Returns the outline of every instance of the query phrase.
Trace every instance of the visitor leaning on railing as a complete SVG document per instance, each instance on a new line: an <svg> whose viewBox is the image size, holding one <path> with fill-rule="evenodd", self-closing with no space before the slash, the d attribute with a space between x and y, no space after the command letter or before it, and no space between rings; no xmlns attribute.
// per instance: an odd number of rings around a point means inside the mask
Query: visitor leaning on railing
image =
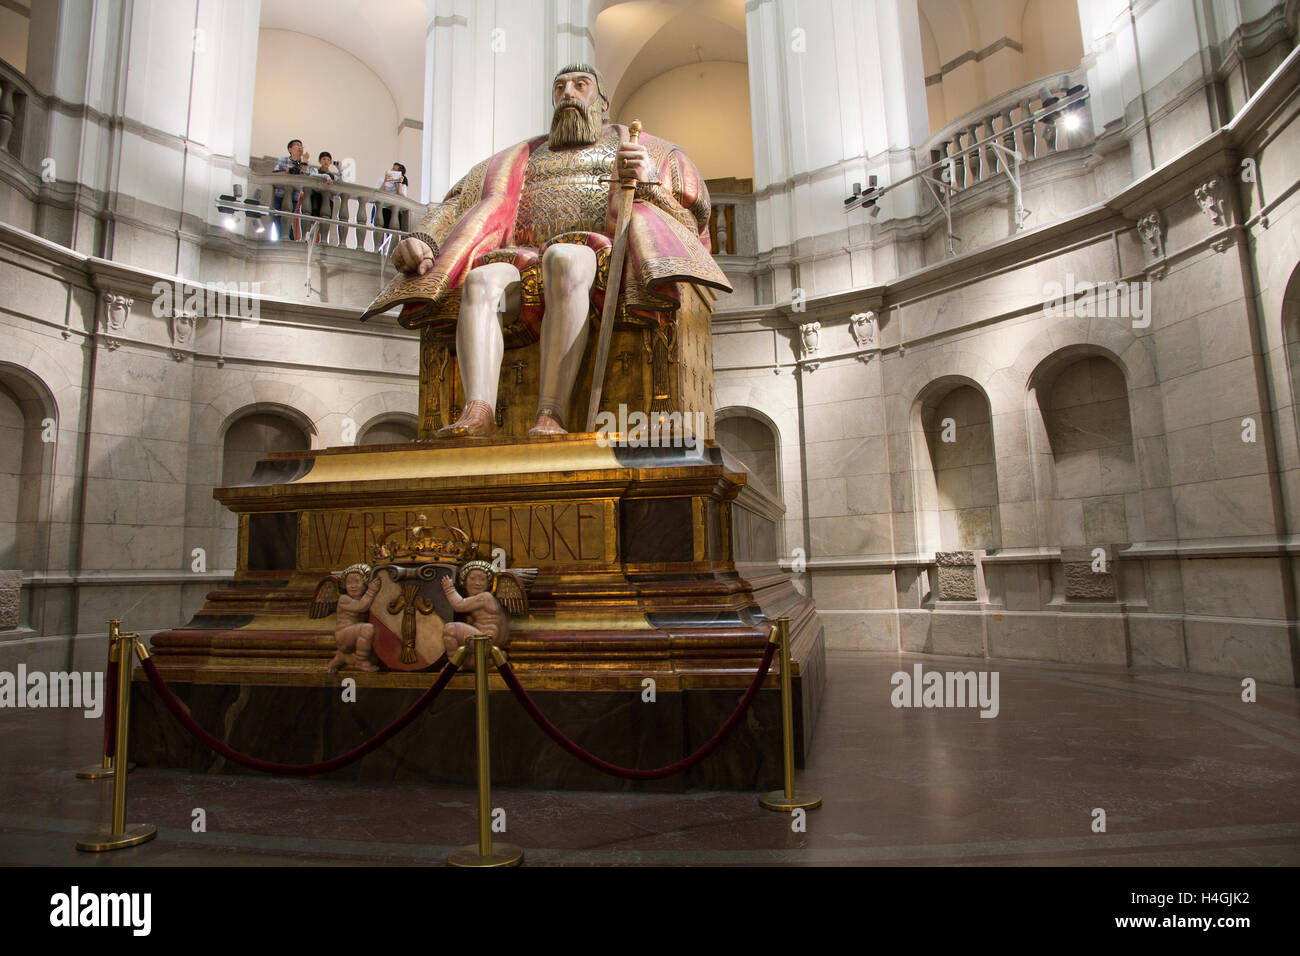
<svg viewBox="0 0 1300 956"><path fill-rule="evenodd" d="M341 180L341 174L337 166L333 166L332 155L327 151L322 151L319 155L319 166L310 174L314 177L326 179L333 183ZM311 201L312 215L319 217L321 213L322 204L325 194L320 190L311 190ZM333 198L334 204L331 209L330 218L338 218L338 198L337 193Z"/></svg>
<svg viewBox="0 0 1300 956"><path fill-rule="evenodd" d="M341 180L341 171L326 154L331 163L322 176L316 170L309 174L286 172L250 174L246 188L250 196L303 193L296 207L277 210L280 225L262 229L262 218L267 212L266 207L256 205L256 200L244 201L241 211L257 228L243 229L239 219L233 216L224 222L228 230L244 232L247 238L266 241L312 240L322 244L387 254L402 235L402 227L422 215L426 206L397 192L391 192ZM215 199L219 212L230 212L238 205L233 196ZM305 209L318 209L321 215L307 214Z"/></svg>
<svg viewBox="0 0 1300 956"><path fill-rule="evenodd" d="M409 183L406 173L406 168L401 162L395 162L376 186L378 190L405 197ZM390 220L393 206L384 206L382 210L383 224L384 228L390 228ZM399 210L399 228L403 231L409 230L408 217L405 210Z"/></svg>
<svg viewBox="0 0 1300 956"><path fill-rule="evenodd" d="M294 175L305 175L310 169L310 165L304 156L304 149L302 141L298 139L291 139L287 145L288 154L277 161L273 172ZM273 191L272 208L278 212L283 208L286 193L284 187L278 186ZM289 205L291 210L299 212L303 193L301 188L293 188ZM281 221L278 215L272 214L271 221L274 233L278 236L281 232Z"/></svg>

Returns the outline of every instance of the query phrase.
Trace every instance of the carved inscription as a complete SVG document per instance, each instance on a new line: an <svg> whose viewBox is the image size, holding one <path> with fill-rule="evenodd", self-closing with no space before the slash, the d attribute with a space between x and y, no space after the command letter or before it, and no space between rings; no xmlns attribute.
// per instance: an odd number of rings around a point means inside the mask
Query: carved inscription
<svg viewBox="0 0 1300 956"><path fill-rule="evenodd" d="M416 524L423 513L429 526L460 527L486 556L495 548L504 548L511 566L536 567L581 563L603 565L614 559L607 552L607 530L612 520L612 504L599 499L576 502L508 503L485 505L413 507L399 510L348 510L305 512L301 528L306 537L302 555L305 569L333 569L372 559L370 549L391 533Z"/></svg>

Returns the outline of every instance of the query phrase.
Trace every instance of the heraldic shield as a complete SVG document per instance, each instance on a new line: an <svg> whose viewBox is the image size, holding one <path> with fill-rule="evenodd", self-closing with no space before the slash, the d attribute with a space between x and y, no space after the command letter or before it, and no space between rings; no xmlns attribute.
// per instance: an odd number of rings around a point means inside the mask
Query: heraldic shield
<svg viewBox="0 0 1300 956"><path fill-rule="evenodd" d="M390 670L417 671L431 668L444 655L443 624L454 619L454 614L447 600L439 579L444 576L454 580L456 564L433 563L417 565L387 564L376 567L374 573L381 586L370 608L370 621L374 626L373 651Z"/></svg>

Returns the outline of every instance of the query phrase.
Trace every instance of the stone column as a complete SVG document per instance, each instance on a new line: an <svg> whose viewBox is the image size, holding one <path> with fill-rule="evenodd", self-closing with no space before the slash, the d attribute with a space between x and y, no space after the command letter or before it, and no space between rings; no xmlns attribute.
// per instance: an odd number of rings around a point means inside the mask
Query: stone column
<svg viewBox="0 0 1300 956"><path fill-rule="evenodd" d="M211 200L239 180L248 163L260 3L252 0L57 0L33 5L28 74L35 87L52 97L44 135L52 146L53 180L43 191L37 230L45 237L81 251L169 273L198 274L198 241L207 223L219 221Z"/></svg>
<svg viewBox="0 0 1300 956"><path fill-rule="evenodd" d="M1079 16L1084 49L1093 59L1087 75L1095 135L1101 136L1107 127L1120 129L1130 142L1134 179L1163 163L1227 122L1285 55L1290 42L1284 0L1262 0L1246 3L1187 4L1184 0L1154 0L1138 3L1127 0L1078 0ZM1188 95L1195 86L1209 85L1210 95ZM1218 82L1215 72L1227 78Z"/></svg>
<svg viewBox="0 0 1300 956"><path fill-rule="evenodd" d="M436 201L477 162L499 150L549 129L551 80L558 68L575 60L590 62L594 59L593 28L596 11L595 0L500 0L490 5L469 0L427 0L423 177L425 201Z"/></svg>
<svg viewBox="0 0 1300 956"><path fill-rule="evenodd" d="M874 173L882 186L913 171L913 149L929 135L917 0L877 0L871 3L800 3L795 0L757 0L747 5L746 23L754 140L759 255L771 254L771 270L759 289L760 301L789 301L796 286L808 297L869 283L901 272L895 247L871 251L866 212L844 213L843 201L855 181L865 184ZM920 193L902 189L890 197L881 218L914 214Z"/></svg>

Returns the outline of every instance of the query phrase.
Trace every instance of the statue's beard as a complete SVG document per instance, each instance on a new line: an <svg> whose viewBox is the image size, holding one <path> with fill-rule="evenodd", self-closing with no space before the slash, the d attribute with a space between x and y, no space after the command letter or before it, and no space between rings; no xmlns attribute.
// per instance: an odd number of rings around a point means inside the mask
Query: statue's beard
<svg viewBox="0 0 1300 956"><path fill-rule="evenodd" d="M573 100L563 100L555 109L552 120L549 141L551 148L569 148L594 144L599 141L603 130L603 109L601 101L598 97L591 105L585 105Z"/></svg>

